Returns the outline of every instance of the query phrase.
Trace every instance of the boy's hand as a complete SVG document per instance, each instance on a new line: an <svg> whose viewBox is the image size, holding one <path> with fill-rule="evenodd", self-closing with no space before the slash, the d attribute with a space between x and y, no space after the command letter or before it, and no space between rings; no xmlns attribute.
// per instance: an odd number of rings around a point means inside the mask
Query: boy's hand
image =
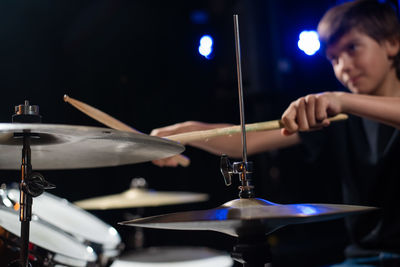
<svg viewBox="0 0 400 267"><path fill-rule="evenodd" d="M281 119L284 126L281 132L286 136L293 134L300 131L307 131L320 129L329 125L330 124L329 117L334 116L341 112L341 106L339 97L340 93L336 92L327 92L319 94L312 94L302 97L291 103L283 114Z"/></svg>
<svg viewBox="0 0 400 267"><path fill-rule="evenodd" d="M177 160L176 161L176 157L172 156L172 157L165 158L163 159L154 160L151 162L157 166L162 167L177 167L179 164ZM186 156L181 155L184 157Z"/></svg>
<svg viewBox="0 0 400 267"><path fill-rule="evenodd" d="M193 121L186 121L188 122L179 123L172 125L160 128L155 129L149 134L153 136L164 137L177 134L183 133L200 130L204 130L206 124L201 122ZM162 159L154 160L153 159L152 163L160 167L176 167L178 166L178 162L177 162L175 157L170 157Z"/></svg>

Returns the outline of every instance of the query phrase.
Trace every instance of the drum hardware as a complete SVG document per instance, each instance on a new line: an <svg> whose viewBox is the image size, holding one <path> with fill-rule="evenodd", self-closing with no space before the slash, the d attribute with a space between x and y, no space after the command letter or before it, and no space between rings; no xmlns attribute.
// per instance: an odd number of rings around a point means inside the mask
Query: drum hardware
<svg viewBox="0 0 400 267"><path fill-rule="evenodd" d="M211 230L237 237L237 242L231 254L232 258L247 267L264 266L271 261L271 254L267 240L266 235L279 228L289 224L306 223L340 218L352 214L374 210L376 208L359 206L326 204L301 204L281 205L254 197L254 187L251 181L252 163L247 161L246 130L244 120L243 97L238 19L238 15L234 15L234 21L237 67L242 145L242 162L230 163L226 155L221 156L220 169L225 181L226 185L230 185L232 181L231 176L238 173L241 184L239 188L239 198L226 203L214 209L173 213L121 222L122 225L136 226L161 229L188 230Z"/></svg>
<svg viewBox="0 0 400 267"><path fill-rule="evenodd" d="M8 198L6 188L6 184L1 184L0 189L0 206L3 205L6 207L11 208L13 208L15 204L13 201ZM18 205L18 209L19 211L19 207Z"/></svg>
<svg viewBox="0 0 400 267"><path fill-rule="evenodd" d="M14 138L22 138L23 147L22 148L20 196L20 210L21 232L21 242L20 259L13 262L10 266L20 266L25 267L29 266L28 256L29 254L29 243L30 223L32 216L32 205L33 197L36 197L40 195L46 190L55 188L55 186L47 182L41 174L36 172L32 172L31 157L31 138L35 138L37 137L33 132L33 134L28 131L24 131L23 133L14 133ZM15 113L12 117L12 123L40 123L41 119L38 106L31 106L27 100L24 104L15 107Z"/></svg>
<svg viewBox="0 0 400 267"><path fill-rule="evenodd" d="M228 187L231 183L231 174L238 174L240 179L241 185L239 188L239 198L249 199L254 197L254 187L251 183L250 176L252 172L252 163L247 161L247 152L246 131L244 109L244 103L242 77L239 26L238 15L233 15L234 25L236 60L239 103L239 109L241 130L242 150L242 162L235 162L231 165L226 155L221 156L221 172ZM243 264L243 266L257 266L261 264L265 264L271 261L269 254L270 254L270 250L266 241L264 229L261 228L258 234L254 235L247 235L247 229L242 230L238 228L239 235L238 242L234 247L231 255L233 259ZM245 240L244 243L240 241Z"/></svg>
<svg viewBox="0 0 400 267"><path fill-rule="evenodd" d="M241 162L235 162L231 164L227 156L222 154L220 162L220 170L223 176L226 185L229 186L232 184L232 174L238 174L240 178L242 184L239 188L239 198L254 198L254 187L251 183L250 176L253 170L253 163L245 161Z"/></svg>
<svg viewBox="0 0 400 267"><path fill-rule="evenodd" d="M136 251L143 249L145 242L145 236L143 228L139 227L134 227L134 233L129 236L127 246L134 249ZM143 189L148 189L148 184L145 178L141 177L137 177L133 179L132 180L130 184L130 188ZM131 213L126 213L124 214L124 218L128 220L137 219L143 217L144 211L144 207L138 207L135 215Z"/></svg>
<svg viewBox="0 0 400 267"><path fill-rule="evenodd" d="M142 227L132 227L132 233L130 230L127 234L127 236L125 244L125 249L129 250L132 249L135 251L143 249L145 245L145 235L144 231ZM138 211L134 214L129 212L125 212L123 215L124 220L131 220L138 219L143 217L143 208L138 208Z"/></svg>

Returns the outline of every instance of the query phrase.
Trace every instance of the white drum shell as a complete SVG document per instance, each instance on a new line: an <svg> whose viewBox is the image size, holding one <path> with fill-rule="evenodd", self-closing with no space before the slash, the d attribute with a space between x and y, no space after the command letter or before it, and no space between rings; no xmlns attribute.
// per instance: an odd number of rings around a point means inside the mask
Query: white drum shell
<svg viewBox="0 0 400 267"><path fill-rule="evenodd" d="M49 193L45 192L41 195L33 199L32 212L35 216L36 214L40 219L52 224L66 232L74 236L82 242L99 244L104 252L108 255L118 256L119 252L119 247L121 243L121 238L116 230L116 229L105 223L95 216L88 212L72 204L65 199L57 197ZM10 188L12 189L8 189L8 197L18 203L20 193L18 189ZM96 252L99 254L102 252Z"/></svg>
<svg viewBox="0 0 400 267"><path fill-rule="evenodd" d="M67 266L75 266L79 267L87 266L88 263L97 261L97 256L91 247L84 245L71 236L34 216L33 217L30 223L30 235L29 239L31 243L53 254L52 258L55 262L63 264ZM4 206L0 206L0 227L18 237L20 237L21 228L21 224L19 220L19 213Z"/></svg>

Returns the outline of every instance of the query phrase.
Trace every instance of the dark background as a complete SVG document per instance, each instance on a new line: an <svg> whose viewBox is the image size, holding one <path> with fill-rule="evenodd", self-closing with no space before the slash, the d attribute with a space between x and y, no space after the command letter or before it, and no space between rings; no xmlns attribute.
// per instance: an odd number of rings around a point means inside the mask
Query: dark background
<svg viewBox="0 0 400 267"><path fill-rule="evenodd" d="M44 123L95 126L103 126L62 101L63 95L67 94L99 109L142 132L150 133L152 129L188 120L239 123L234 35L232 14L239 14L246 118L247 123L278 119L291 100L308 93L339 89L329 64L321 54L309 58L297 48L298 34L303 30L314 29L325 10L337 2L313 0L303 1L284 0L276 1L213 0L205 1L146 1L116 0L44 1L0 1L0 116L2 122L10 122L15 105L22 104L25 99L39 106ZM97 169L42 171L46 178L58 186L51 193L71 201L118 193L127 189L133 177L145 177L151 188L161 191L188 191L209 193L209 202L144 209L144 216L187 210L213 208L238 197L238 179L229 189L225 186L219 171L219 157L188 147L184 154L191 158L192 164L187 168L160 168L148 163ZM250 158L255 164L254 180L258 197L280 203L341 203L339 179L327 179L324 167L306 162L301 146L288 149L261 154ZM276 266L316 266L341 260L346 239L341 220L285 227L268 236ZM145 230L146 246L173 245L187 245L203 246L229 251L235 243L234 238L218 233ZM93 212L101 219L117 228L129 251L133 228L117 226L117 222L125 220L129 214L137 214L136 209ZM212 34L215 43L213 57L209 61L197 53L199 38L204 34ZM0 171L0 179L7 184L19 181L19 171ZM194 14L206 15L203 21L195 21Z"/></svg>

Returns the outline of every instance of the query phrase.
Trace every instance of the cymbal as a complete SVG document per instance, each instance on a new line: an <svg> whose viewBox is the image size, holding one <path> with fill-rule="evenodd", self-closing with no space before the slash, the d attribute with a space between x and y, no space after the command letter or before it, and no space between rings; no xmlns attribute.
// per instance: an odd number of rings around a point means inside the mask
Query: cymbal
<svg viewBox="0 0 400 267"><path fill-rule="evenodd" d="M20 169L21 163L22 139L14 137L14 134L26 132L34 134L31 139L31 160L33 169L65 169L88 168L105 167L123 165L148 161L172 156L180 153L184 151L184 147L176 142L157 137L128 132L121 131L105 128L82 126L50 124L8 123L0 123L0 169Z"/></svg>
<svg viewBox="0 0 400 267"><path fill-rule="evenodd" d="M151 207L167 205L205 201L209 199L207 194L183 192L159 192L151 190L132 188L119 194L93 198L75 202L74 204L84 209L90 210L97 209L101 210L144 207Z"/></svg>
<svg viewBox="0 0 400 267"><path fill-rule="evenodd" d="M283 205L274 203L257 198L251 199L237 199L226 203L221 206L214 209L182 212L136 219L119 223L120 224L138 227L179 230L209 230L224 233L233 236L238 236L242 233L248 233L254 231L268 233L286 225L293 224L316 222L340 218L348 215L375 210L377 208L351 205L327 204L293 204Z"/></svg>

